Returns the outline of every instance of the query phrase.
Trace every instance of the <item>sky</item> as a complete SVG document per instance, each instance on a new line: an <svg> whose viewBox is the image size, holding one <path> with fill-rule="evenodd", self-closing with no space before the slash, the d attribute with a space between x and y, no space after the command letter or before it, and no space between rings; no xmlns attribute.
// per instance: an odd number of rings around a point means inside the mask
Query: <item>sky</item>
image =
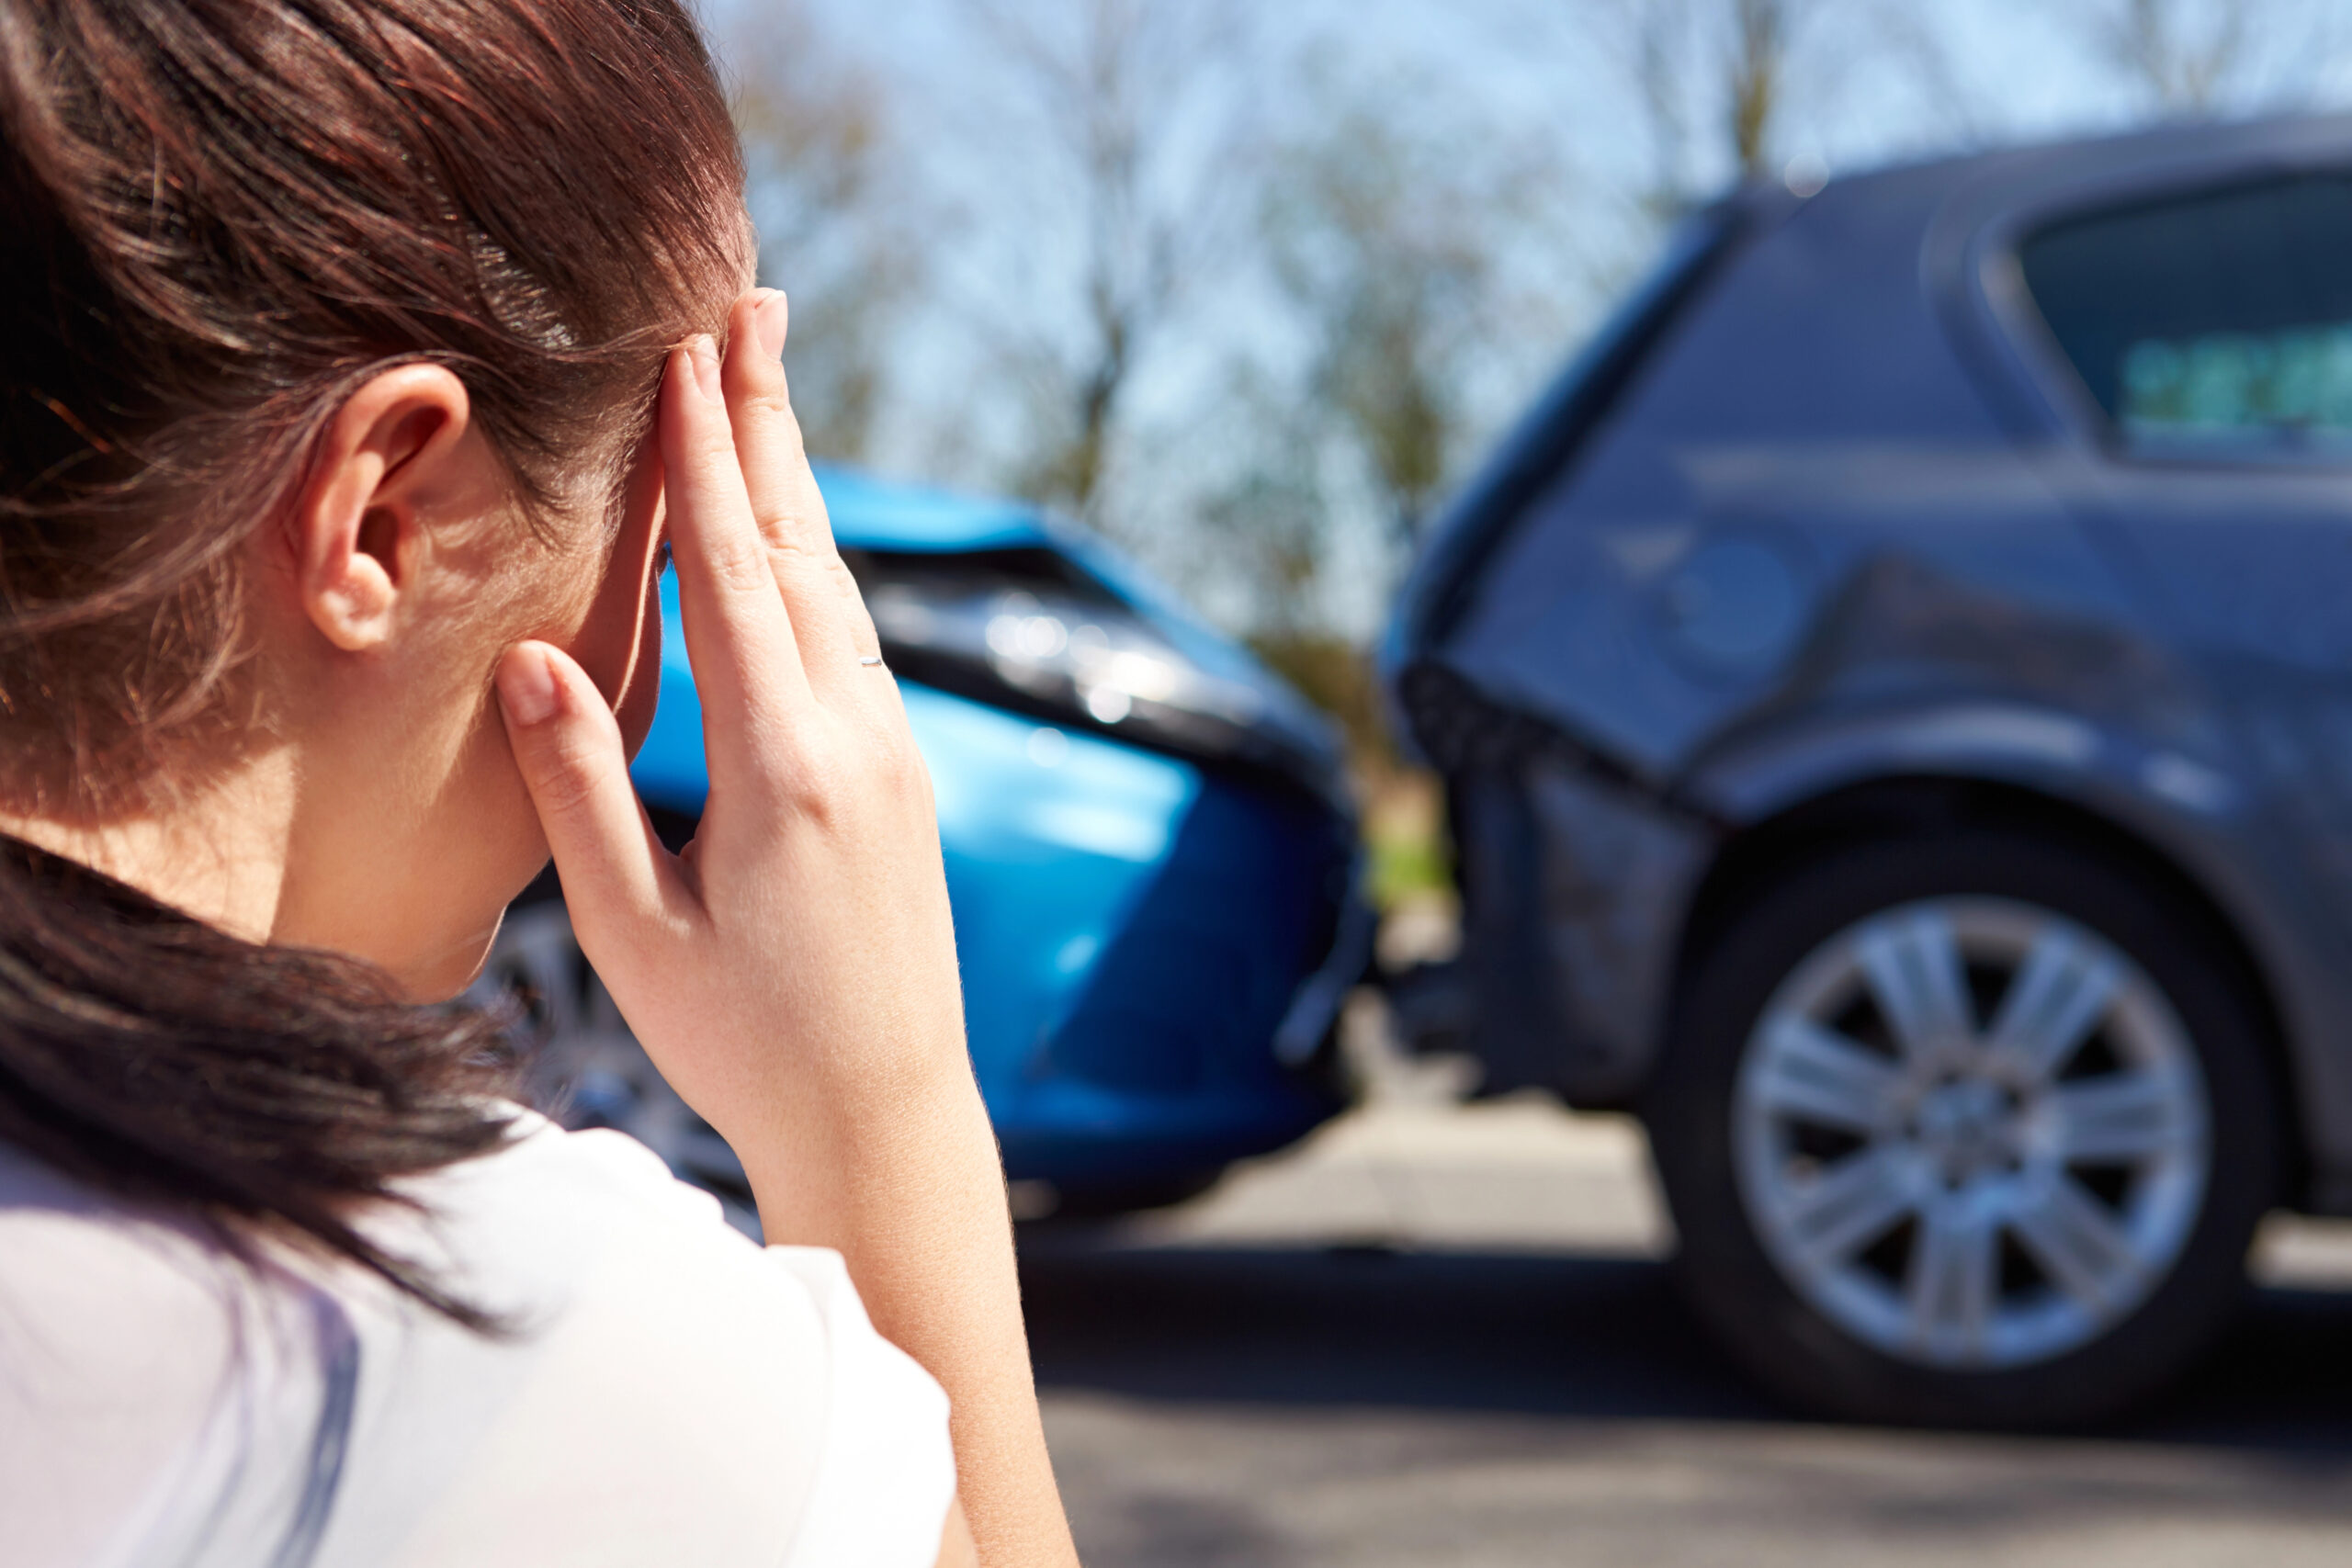
<svg viewBox="0 0 2352 1568"><path fill-rule="evenodd" d="M1506 243L1527 305L1478 366L1463 471L1639 276L1661 232L1638 196L1654 186L1657 161L1623 40L1632 21L1666 5L1691 7L1687 115L1702 127L1715 120L1705 19L1724 0L1271 0L1241 8L1250 40L1192 94L1162 169L1164 194L1216 227L1218 199L1241 183L1220 128L1238 114L1261 141L1306 133L1336 100L1355 101L1466 147L1524 157L1546 171ZM1006 371L1007 346L1074 341L1080 329L1078 231L1018 84L971 24L974 0L801 0L831 57L887 84L906 182L924 194L925 299L891 330L889 360L897 390L872 458L886 472L985 490L1002 481L1023 430L1023 386ZM1973 148L2131 129L2156 112L2145 91L2100 55L2096 28L2128 0L1790 0L1797 18L1774 157L1839 173ZM1114 531L1218 614L1216 574L1192 570L1186 518L1233 458L1220 407L1237 361L1262 361L1275 375L1304 348L1267 277L1234 252L1206 268L1144 352L1123 405L1125 439ZM2237 0L2249 20L2244 62L2221 106L2225 112L2352 103L2352 2ZM1351 636L1370 629L1400 564L1362 518L1340 533L1327 618ZM1720 187L1734 173L1715 137L1702 136L1678 179L1693 193ZM2193 39L2220 25L2232 0L2172 0ZM1033 0L1027 10L1048 28L1093 0ZM730 17L780 0L710 0L722 38ZM1341 510L1376 504L1340 482L1332 504ZM791 257L772 263L790 289Z"/></svg>

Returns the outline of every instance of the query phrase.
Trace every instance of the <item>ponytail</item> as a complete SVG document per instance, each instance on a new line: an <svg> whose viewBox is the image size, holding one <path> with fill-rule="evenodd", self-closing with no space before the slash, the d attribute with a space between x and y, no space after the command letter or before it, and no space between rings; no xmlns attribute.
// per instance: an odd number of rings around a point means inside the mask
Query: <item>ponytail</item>
<svg viewBox="0 0 2352 1568"><path fill-rule="evenodd" d="M397 1201L396 1179L494 1151L509 1134L505 1103L519 1077L507 1021L472 1008L407 1004L371 966L334 953L248 943L177 912L115 879L0 835L0 1138L73 1179L124 1200L196 1213L233 1253L268 1234L360 1266L430 1308L477 1329L490 1321L369 1238L356 1220L364 1205Z"/></svg>

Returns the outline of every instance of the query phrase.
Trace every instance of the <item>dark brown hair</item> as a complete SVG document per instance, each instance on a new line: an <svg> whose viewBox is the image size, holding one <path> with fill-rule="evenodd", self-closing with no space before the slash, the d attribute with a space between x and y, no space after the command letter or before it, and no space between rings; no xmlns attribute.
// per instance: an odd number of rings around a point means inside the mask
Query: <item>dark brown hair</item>
<svg viewBox="0 0 2352 1568"><path fill-rule="evenodd" d="M4 0L0 7L0 804L65 818L152 801L254 722L243 678L246 543L287 506L326 420L371 375L407 360L447 365L536 514L609 502L650 412L666 344L713 322L746 258L740 153L711 61L678 0ZM349 959L256 946L204 927L110 880L10 841L0 846L0 1138L116 1192L196 1207L231 1227L277 1226L354 1259L448 1309L429 1281L375 1248L346 1217L399 1176L483 1152L503 1135L494 1095L507 1081L493 1022L460 1010L411 1007L387 978Z"/></svg>

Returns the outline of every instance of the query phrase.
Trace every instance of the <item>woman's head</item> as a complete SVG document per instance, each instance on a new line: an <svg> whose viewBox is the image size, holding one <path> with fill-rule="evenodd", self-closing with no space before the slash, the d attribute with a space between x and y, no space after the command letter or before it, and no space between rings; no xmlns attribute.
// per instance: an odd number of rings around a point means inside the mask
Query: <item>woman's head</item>
<svg viewBox="0 0 2352 1568"><path fill-rule="evenodd" d="M506 901L545 857L489 693L498 658L534 636L571 648L641 736L651 690L650 582L662 478L645 441L668 344L718 324L751 266L739 152L708 58L679 0L2 0L0 4L0 1139L118 1193L197 1209L233 1241L256 1225L302 1236L465 1314L354 1226L353 1204L390 1195L394 1179L496 1146L511 1054L496 1021L416 1001L463 984Z"/></svg>
<svg viewBox="0 0 2352 1568"><path fill-rule="evenodd" d="M666 344L715 325L750 265L736 141L699 36L673 0L0 0L0 340L10 344L0 421L0 813L99 824L235 781L277 803L254 830L276 835L294 869L270 908L270 934L374 957L419 987L462 981L501 906L543 853L487 695L498 652L524 635L566 643L631 711L650 696L643 625L661 490L643 441Z"/></svg>

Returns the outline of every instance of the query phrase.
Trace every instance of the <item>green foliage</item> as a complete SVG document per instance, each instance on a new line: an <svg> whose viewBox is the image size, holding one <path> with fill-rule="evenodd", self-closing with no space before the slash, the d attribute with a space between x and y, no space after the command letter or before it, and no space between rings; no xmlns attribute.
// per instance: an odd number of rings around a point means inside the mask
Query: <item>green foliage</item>
<svg viewBox="0 0 2352 1568"><path fill-rule="evenodd" d="M1366 818L1365 838L1369 862L1367 896L1375 908L1385 912L1420 898L1452 894L1454 890L1450 860L1437 818L1399 815Z"/></svg>
<svg viewBox="0 0 2352 1568"><path fill-rule="evenodd" d="M1344 638L1327 634L1297 633L1283 635L1259 635L1250 645L1263 662L1340 723L1347 740L1351 763L1360 774L1392 773L1397 765L1396 750L1387 729L1371 660L1363 649Z"/></svg>
<svg viewBox="0 0 2352 1568"><path fill-rule="evenodd" d="M1404 766L1389 732L1372 661L1362 647L1329 634L1255 637L1252 648L1272 669L1339 721L1347 739L1351 772L1363 809L1363 840L1368 858L1368 897L1384 911L1418 897L1452 893L1453 882L1437 781L1430 774Z"/></svg>

